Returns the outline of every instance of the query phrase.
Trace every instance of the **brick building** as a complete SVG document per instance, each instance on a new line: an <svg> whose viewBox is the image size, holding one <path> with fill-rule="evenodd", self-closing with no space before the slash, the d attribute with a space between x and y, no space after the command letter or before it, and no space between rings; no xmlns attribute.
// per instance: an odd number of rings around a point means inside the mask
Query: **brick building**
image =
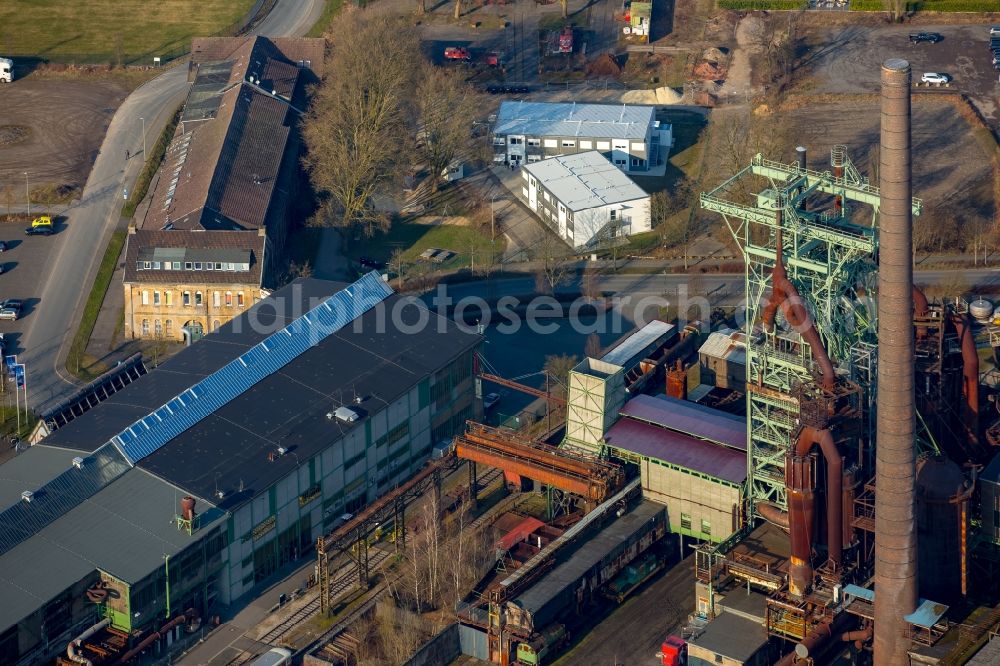
<svg viewBox="0 0 1000 666"><path fill-rule="evenodd" d="M125 310L124 332L126 338L162 339L172 341L194 341L225 324L268 294L262 287L263 267L266 262L267 239L263 229L255 231L187 231L181 230L153 231L131 229L127 240L124 278Z"/></svg>

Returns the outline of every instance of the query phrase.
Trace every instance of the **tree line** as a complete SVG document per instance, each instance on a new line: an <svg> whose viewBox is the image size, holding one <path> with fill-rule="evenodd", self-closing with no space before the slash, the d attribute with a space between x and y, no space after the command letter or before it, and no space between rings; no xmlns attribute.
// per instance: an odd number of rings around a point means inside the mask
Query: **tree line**
<svg viewBox="0 0 1000 666"><path fill-rule="evenodd" d="M460 72L434 66L423 56L417 32L405 17L370 13L347 7L332 22L326 36L330 47L325 77L314 89L312 105L303 120L302 131L306 152L303 161L320 204L312 223L362 231L366 236L389 229L390 217L375 205L375 198L400 186L404 174L417 166L425 169L435 189L440 184L442 172L456 159L470 157L474 151L473 122L483 107L479 94L463 80Z"/></svg>

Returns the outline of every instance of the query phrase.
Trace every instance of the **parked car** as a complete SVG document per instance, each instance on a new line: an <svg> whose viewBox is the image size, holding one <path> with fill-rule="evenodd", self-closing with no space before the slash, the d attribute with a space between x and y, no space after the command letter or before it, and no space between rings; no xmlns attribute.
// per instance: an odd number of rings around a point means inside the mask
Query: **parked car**
<svg viewBox="0 0 1000 666"><path fill-rule="evenodd" d="M8 308L15 309L19 311L23 308L23 301L19 299L7 299L0 302L0 308Z"/></svg>
<svg viewBox="0 0 1000 666"><path fill-rule="evenodd" d="M46 214L41 216L37 217L32 220L32 227L47 227L51 228L53 225L52 218Z"/></svg>
<svg viewBox="0 0 1000 666"><path fill-rule="evenodd" d="M359 262L362 266L373 269L377 270L385 267L385 263L368 257L363 256L359 258Z"/></svg>
<svg viewBox="0 0 1000 666"><path fill-rule="evenodd" d="M8 248L8 244L4 241L0 241L0 252L6 252Z"/></svg>
<svg viewBox="0 0 1000 666"><path fill-rule="evenodd" d="M1000 36L1000 26L992 26L990 29L990 35L993 36L995 35Z"/></svg>
<svg viewBox="0 0 1000 666"><path fill-rule="evenodd" d="M0 320L5 320L16 321L19 316L19 311L15 309L3 307L4 308L0 308Z"/></svg>
<svg viewBox="0 0 1000 666"><path fill-rule="evenodd" d="M942 40L944 38L939 33L931 32L922 32L918 33L913 33L908 36L911 43L919 43L923 42L936 43Z"/></svg>
<svg viewBox="0 0 1000 666"><path fill-rule="evenodd" d="M501 398L501 396L497 393L489 393L484 396L483 401L483 405L484 411L489 410L498 404Z"/></svg>
<svg viewBox="0 0 1000 666"><path fill-rule="evenodd" d="M950 75L939 73L928 72L923 74L920 82L932 84L947 84L950 80Z"/></svg>
<svg viewBox="0 0 1000 666"><path fill-rule="evenodd" d="M53 230L51 226L33 226L25 229L25 234L30 236L31 235L43 235L47 236L52 234Z"/></svg>

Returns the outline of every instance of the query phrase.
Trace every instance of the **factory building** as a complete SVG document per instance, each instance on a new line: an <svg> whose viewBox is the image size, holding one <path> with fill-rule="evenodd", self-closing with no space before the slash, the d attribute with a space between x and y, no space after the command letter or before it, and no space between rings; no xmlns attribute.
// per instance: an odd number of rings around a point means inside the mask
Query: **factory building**
<svg viewBox="0 0 1000 666"><path fill-rule="evenodd" d="M481 338L399 299L374 273L350 285L307 279L289 285L72 421L0 468L0 598L0 663L34 664L65 648L69 640L102 618L124 636L191 609L200 616L258 590L281 566L306 554L340 514L358 509L419 469L429 457L433 442L450 436L476 415L472 386L472 357Z"/></svg>
<svg viewBox="0 0 1000 666"><path fill-rule="evenodd" d="M744 393L746 388L746 333L728 330L713 331L698 350L700 379L701 383L718 388L728 389Z"/></svg>
<svg viewBox="0 0 1000 666"><path fill-rule="evenodd" d="M622 171L646 174L653 172L661 173L673 142L671 126L655 120L654 106L503 101L498 112L493 131L494 161L518 166L558 155L567 155L596 150Z"/></svg>
<svg viewBox="0 0 1000 666"><path fill-rule="evenodd" d="M553 157L527 166L522 170L523 183L522 193L532 211L549 227L574 248L590 247L651 230L650 196L596 150L569 155Z"/></svg>
<svg viewBox="0 0 1000 666"><path fill-rule="evenodd" d="M738 527L738 511L741 489L746 477L746 427L744 419L690 402L665 396L638 395L621 408L619 420L607 430L604 439L611 456L639 465L643 497L666 505L670 532L710 542L724 542Z"/></svg>

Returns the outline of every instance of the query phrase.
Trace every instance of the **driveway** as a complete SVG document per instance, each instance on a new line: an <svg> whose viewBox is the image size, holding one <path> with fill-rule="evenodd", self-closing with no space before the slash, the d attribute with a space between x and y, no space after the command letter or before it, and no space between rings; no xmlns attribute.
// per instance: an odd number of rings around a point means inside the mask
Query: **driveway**
<svg viewBox="0 0 1000 666"><path fill-rule="evenodd" d="M816 93L857 93L878 92L881 65L888 57L902 57L910 62L915 82L925 72L943 72L953 77L952 88L967 94L987 119L998 120L996 101L1000 92L999 73L991 64L988 29L985 24L952 26L899 26L869 27L853 26L812 33L810 41L819 43L806 58ZM917 31L940 33L944 39L936 44L927 43L911 44L907 34Z"/></svg>
<svg viewBox="0 0 1000 666"><path fill-rule="evenodd" d="M126 149L133 154L142 150L141 118L145 118L146 145L153 144L173 111L184 99L188 90L187 69L181 62L134 91L115 113L87 181L80 202L68 210L65 231L47 240L55 241L45 271L37 271L43 282L21 297L37 299L38 306L25 321L25 327L18 342L22 351L20 359L27 364L32 380L30 403L39 412L71 395L78 385L64 370L65 354L77 328L82 310L110 235L117 223L125 189L130 189L142 166L140 159L124 160ZM300 36L306 33L322 13L323 0L279 0L271 12L252 32L270 36ZM122 288L114 283L110 288Z"/></svg>

